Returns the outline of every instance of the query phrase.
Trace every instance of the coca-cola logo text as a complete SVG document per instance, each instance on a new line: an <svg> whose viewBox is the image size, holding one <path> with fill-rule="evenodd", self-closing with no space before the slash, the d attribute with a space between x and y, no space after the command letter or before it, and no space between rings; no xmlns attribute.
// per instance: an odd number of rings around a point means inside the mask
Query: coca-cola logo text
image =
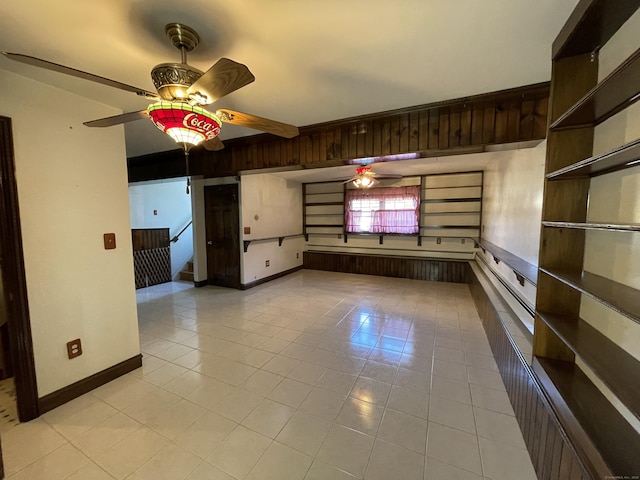
<svg viewBox="0 0 640 480"><path fill-rule="evenodd" d="M183 125L188 128L197 130L205 136L209 140L215 138L220 132L220 126L212 119L205 117L200 117L195 113L188 113L183 119Z"/></svg>

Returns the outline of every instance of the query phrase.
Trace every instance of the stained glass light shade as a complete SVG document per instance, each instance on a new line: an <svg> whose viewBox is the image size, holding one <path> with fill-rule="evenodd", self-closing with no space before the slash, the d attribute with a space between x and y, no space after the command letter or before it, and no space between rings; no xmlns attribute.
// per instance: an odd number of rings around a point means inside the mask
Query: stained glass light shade
<svg viewBox="0 0 640 480"><path fill-rule="evenodd" d="M210 140L216 137L220 133L221 123L220 119L213 113L201 108L182 102L163 102L154 103L148 107L147 112L156 126L162 131L170 136L187 151L193 146L197 145L203 141Z"/></svg>
<svg viewBox="0 0 640 480"><path fill-rule="evenodd" d="M356 169L357 177L353 181L353 185L358 188L368 188L372 187L375 183L379 183L372 177L373 172L372 172L370 167L365 166Z"/></svg>

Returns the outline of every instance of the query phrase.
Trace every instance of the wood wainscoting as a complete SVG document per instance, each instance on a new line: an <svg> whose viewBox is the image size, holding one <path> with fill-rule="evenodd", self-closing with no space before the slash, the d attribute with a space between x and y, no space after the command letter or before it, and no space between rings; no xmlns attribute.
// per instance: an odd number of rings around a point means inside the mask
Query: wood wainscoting
<svg viewBox="0 0 640 480"><path fill-rule="evenodd" d="M348 273L372 275L454 283L469 283L471 271L467 260L447 260L413 257L385 256L376 255L324 252L312 252L308 251L303 253L303 268L310 269Z"/></svg>
<svg viewBox="0 0 640 480"><path fill-rule="evenodd" d="M485 288L492 289L488 281L481 283L473 269L470 273L470 287L476 308L480 316L493 353L521 430L534 467L540 480L586 480L591 478L586 472L578 457L573 445L569 442L566 435L542 390L530 366L522 355L501 319L493 302L501 302L498 309L509 312L509 307L500 300L498 292L490 291L491 299Z"/></svg>

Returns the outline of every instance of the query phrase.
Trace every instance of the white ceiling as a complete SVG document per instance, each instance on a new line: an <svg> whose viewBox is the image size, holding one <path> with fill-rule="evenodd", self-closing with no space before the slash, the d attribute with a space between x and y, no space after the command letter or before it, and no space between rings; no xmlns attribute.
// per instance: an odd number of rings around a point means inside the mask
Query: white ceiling
<svg viewBox="0 0 640 480"><path fill-rule="evenodd" d="M393 2L377 0L173 0L22 0L0 3L0 50L31 55L153 91L149 72L155 64L179 61L180 55L163 32L165 23L182 22L196 29L202 38L200 46L189 55L189 63L205 71L222 56L246 64L256 77L256 81L213 104L301 126L546 81L550 78L550 45L578 0L400 0ZM130 93L16 63L1 57L0 67L77 93L129 112L144 109L149 102ZM176 148L175 144L146 119L126 124L128 157ZM246 128L223 125L222 140L257 133Z"/></svg>

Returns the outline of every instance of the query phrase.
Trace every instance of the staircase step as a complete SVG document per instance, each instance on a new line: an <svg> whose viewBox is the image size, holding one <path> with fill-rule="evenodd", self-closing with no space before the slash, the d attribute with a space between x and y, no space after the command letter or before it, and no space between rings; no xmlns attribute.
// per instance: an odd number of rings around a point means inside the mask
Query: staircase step
<svg viewBox="0 0 640 480"><path fill-rule="evenodd" d="M194 281L194 272L185 271L181 271L179 274L179 279L181 280Z"/></svg>

